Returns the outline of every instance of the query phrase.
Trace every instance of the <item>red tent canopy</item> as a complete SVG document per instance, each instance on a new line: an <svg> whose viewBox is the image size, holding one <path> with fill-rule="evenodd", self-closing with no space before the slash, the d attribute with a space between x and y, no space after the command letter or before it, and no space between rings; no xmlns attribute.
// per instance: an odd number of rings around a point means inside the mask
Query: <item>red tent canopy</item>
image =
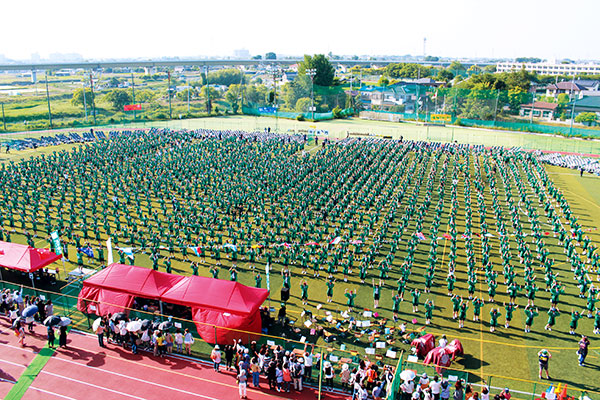
<svg viewBox="0 0 600 400"><path fill-rule="evenodd" d="M85 280L84 286L100 288L105 288L137 296L149 298L159 298L169 289L185 277L156 271L151 269L119 264L112 264L103 270L102 270Z"/></svg>
<svg viewBox="0 0 600 400"><path fill-rule="evenodd" d="M3 267L28 272L33 272L43 268L52 263L62 258L62 256L58 255L47 249L41 249L35 248L25 245L0 241L0 267Z"/></svg>
<svg viewBox="0 0 600 400"><path fill-rule="evenodd" d="M78 310L99 315L124 311L131 306L134 297L143 297L191 307L194 321L202 338L210 343L224 343L234 337L243 337L248 335L241 335L230 330L235 329L243 331L259 333L261 329L261 323L259 309L270 293L266 289L251 288L235 282L195 276L184 277L156 271L146 268L112 263L110 266L85 280L78 301ZM230 329L214 329L216 326Z"/></svg>
<svg viewBox="0 0 600 400"><path fill-rule="evenodd" d="M162 295L162 300L171 303L187 306L239 314L255 313L268 297L268 291L264 289L252 288L239 283L230 281L196 276L192 276L181 280Z"/></svg>

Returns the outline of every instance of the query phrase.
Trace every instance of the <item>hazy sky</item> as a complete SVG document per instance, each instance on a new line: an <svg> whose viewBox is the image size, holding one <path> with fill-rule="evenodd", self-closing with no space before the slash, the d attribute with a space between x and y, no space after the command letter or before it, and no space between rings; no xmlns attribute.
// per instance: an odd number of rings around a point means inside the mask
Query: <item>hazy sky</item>
<svg viewBox="0 0 600 400"><path fill-rule="evenodd" d="M81 0L3 0L0 9L0 54L16 59L29 59L32 53L39 53L43 59L51 53L79 53L86 58L110 58L176 56L184 57L204 55L231 56L235 49L246 49L253 55L273 51L280 54L297 55L308 53L323 53L369 55L419 55L423 53L423 38L427 37L426 54L455 57L508 57L531 56L545 58L600 59L600 32L593 21L600 12L600 0L506 0L502 1L474 0L317 1L237 0L172 0L168 1L106 0L97 1Z"/></svg>

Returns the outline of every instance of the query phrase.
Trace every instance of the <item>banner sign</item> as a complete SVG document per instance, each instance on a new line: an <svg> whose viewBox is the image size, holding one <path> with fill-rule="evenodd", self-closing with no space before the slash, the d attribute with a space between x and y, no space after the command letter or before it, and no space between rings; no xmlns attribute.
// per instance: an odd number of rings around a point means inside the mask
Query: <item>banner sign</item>
<svg viewBox="0 0 600 400"><path fill-rule="evenodd" d="M452 118L450 114L431 114L430 117L431 117L431 121L438 121L451 122Z"/></svg>
<svg viewBox="0 0 600 400"><path fill-rule="evenodd" d="M63 251L61 243L60 238L57 231L53 231L51 234L52 243L54 248L54 252L58 255L62 255Z"/></svg>

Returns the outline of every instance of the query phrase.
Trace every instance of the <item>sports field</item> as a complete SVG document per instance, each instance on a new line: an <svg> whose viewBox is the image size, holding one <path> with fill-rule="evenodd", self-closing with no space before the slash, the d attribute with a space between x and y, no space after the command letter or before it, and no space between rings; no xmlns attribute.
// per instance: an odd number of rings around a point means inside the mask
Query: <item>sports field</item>
<svg viewBox="0 0 600 400"><path fill-rule="evenodd" d="M198 262L200 275L209 276L219 262L219 279L229 279L229 266L236 264L240 283L255 285L255 271L264 271L268 261L272 269L270 280L272 304L279 308L279 290L283 284L282 269L290 268L291 297L287 309L299 321L303 307L322 318L327 310L337 317L347 309L344 289L357 291L353 316L360 320L363 308L373 309L373 284L384 274L379 313L391 328L403 321L413 330L425 326L423 302L428 299L435 303L431 325L424 330L462 340L466 355L453 364L454 369L467 369L474 378L497 376L537 381L537 353L542 347L552 351L551 374L556 381L599 392L600 347L592 331L593 319L581 318L576 333L589 335L593 344L585 367L578 367L575 353L579 336L568 335L571 309L585 310L589 291L580 299L575 274L598 285L596 268L582 252L584 235L595 245L600 241L600 180L565 169L541 166L525 152L505 152L459 147L444 148L376 141L372 143L348 141L323 148L312 141L305 145L277 140L242 141L192 138L185 133L165 133L149 139L120 139L53 156L53 148L37 150L46 156L8 168L21 176L21 180L2 170L5 193L2 203L4 233L11 232L11 241L27 243L26 230L37 247L47 246L47 230L62 225L61 238L69 244L69 269L76 267L76 241L98 248L110 235L118 246L135 248L135 265L152 267L151 253L158 255L158 268L163 271L170 252L162 247L173 248L172 273L191 274L190 262ZM540 148L549 144L550 150L575 151L563 138L463 129L420 127L414 125L354 124L341 121L326 124L331 137L341 138L350 133L371 133L411 139L492 145L521 145L523 136ZM459 329L446 288L448 273L454 271L455 293L468 300L468 275L477 279L474 295L487 301L481 310L482 322L473 322L473 306L470 302L465 327ZM551 298L544 281L548 271L537 256L547 250L554 280L565 288L558 305L561 313L552 332L544 330ZM271 120L244 117L195 121L195 128L262 130ZM361 351L374 340L367 330L354 330L349 338L343 340L335 326L319 320L324 329L336 335L347 348ZM507 271L517 273L513 280L520 286L511 327L504 329ZM524 332L527 276L539 287L535 300L539 312L529 334ZM554 234L573 228L584 233L572 242L576 252L568 259ZM426 288L426 271L434 271L431 293L422 293L418 312L412 313L410 290ZM403 302L399 306L397 323L393 319L393 300L400 275L407 276ZM314 124L279 120L279 131L309 129ZM490 309L500 308L499 328L490 333ZM35 150L1 156L6 162L37 155ZM308 306L300 304L300 283L304 278L308 285ZM490 280L498 283L494 304L487 303ZM325 301L329 273L334 281L332 303ZM191 246L205 248L206 262L189 250ZM304 327L298 332L286 331L287 335L312 337ZM597 153L597 142L583 142L591 153ZM409 350L396 336L392 347ZM365 283L360 282L361 264L367 267ZM505 380L506 386L526 388L513 380ZM563 195L566 203L551 189L550 180ZM532 271L520 259L520 254L531 260ZM227 251L226 243L235 245L238 252ZM340 342L325 345L339 349ZM265 245L257 252L251 245ZM550 217L545 205L555 210ZM339 236L338 244L328 244ZM349 270L344 281L344 265Z"/></svg>

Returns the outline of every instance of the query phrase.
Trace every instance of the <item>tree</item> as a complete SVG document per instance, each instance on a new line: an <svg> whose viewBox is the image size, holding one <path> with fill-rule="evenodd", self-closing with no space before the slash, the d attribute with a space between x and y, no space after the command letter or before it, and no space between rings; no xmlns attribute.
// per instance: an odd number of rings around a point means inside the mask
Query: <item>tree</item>
<svg viewBox="0 0 600 400"><path fill-rule="evenodd" d="M456 75L460 74L466 70L465 66L461 63L458 61L454 61L449 65L448 69L452 71Z"/></svg>
<svg viewBox="0 0 600 400"><path fill-rule="evenodd" d="M259 105L264 104L266 96L268 90L265 85L250 85L246 87L245 96L245 102L250 104Z"/></svg>
<svg viewBox="0 0 600 400"><path fill-rule="evenodd" d="M448 82L454 79L455 75L448 69L440 69L438 72L437 76L435 77L436 81L439 81Z"/></svg>
<svg viewBox="0 0 600 400"><path fill-rule="evenodd" d="M265 55L265 60L276 60L276 53L272 52L267 52Z"/></svg>
<svg viewBox="0 0 600 400"><path fill-rule="evenodd" d="M142 90L136 91L136 101L139 103L150 103L154 101L158 96L155 92L149 89L144 89L146 90Z"/></svg>
<svg viewBox="0 0 600 400"><path fill-rule="evenodd" d="M582 123L588 125L592 124L597 122L598 118L597 114L593 112L582 112L575 117L575 122L578 123Z"/></svg>
<svg viewBox="0 0 600 400"><path fill-rule="evenodd" d="M244 83L244 73L240 70L233 68L228 69L224 69L212 72L209 73L209 83L212 84L228 86L232 84L237 84Z"/></svg>
<svg viewBox="0 0 600 400"><path fill-rule="evenodd" d="M388 86L390 82L389 79L384 76L381 76L378 81L378 86Z"/></svg>
<svg viewBox="0 0 600 400"><path fill-rule="evenodd" d="M472 66L468 68L467 73L470 75L477 75L481 73L482 71L481 67L480 67L476 65L472 65Z"/></svg>
<svg viewBox="0 0 600 400"><path fill-rule="evenodd" d="M254 60L262 60L262 55L256 55L251 58Z"/></svg>
<svg viewBox="0 0 600 400"><path fill-rule="evenodd" d="M395 78L408 78L415 79L427 77L432 75L433 68L424 66L414 63L391 63L386 66L384 70L384 74L390 77Z"/></svg>
<svg viewBox="0 0 600 400"><path fill-rule="evenodd" d="M123 106L131 103L131 96L129 91L122 89L114 89L105 95L104 99L111 104L114 110L123 111Z"/></svg>
<svg viewBox="0 0 600 400"><path fill-rule="evenodd" d="M221 98L221 92L216 89L216 88L209 86L208 87L208 92L211 101L217 99ZM200 95L202 99L207 100L207 86L202 86L202 87L200 91Z"/></svg>
<svg viewBox="0 0 600 400"><path fill-rule="evenodd" d="M75 91L71 100L71 104L74 106L82 106L86 105L89 107L91 106L93 101L93 97L92 93L90 89L85 89L85 103L84 102L84 89L80 88Z"/></svg>
<svg viewBox="0 0 600 400"><path fill-rule="evenodd" d="M298 65L298 72L299 76L306 76L306 70L311 69L315 69L316 73L314 77L314 84L321 86L332 86L335 75L335 69L327 58L322 54L317 54L313 56L307 55L304 56L304 60Z"/></svg>
<svg viewBox="0 0 600 400"><path fill-rule="evenodd" d="M531 97L529 93L524 90L520 88L516 87L517 88L509 89L508 94L508 103L512 111L514 112L518 111L521 105L529 101L531 101Z"/></svg>
<svg viewBox="0 0 600 400"><path fill-rule="evenodd" d="M295 111L305 113L309 111L311 104L311 99L308 97L304 97L299 99L298 99L295 105Z"/></svg>
<svg viewBox="0 0 600 400"><path fill-rule="evenodd" d="M176 94L176 98L180 101L187 101L188 97L188 92L189 94L189 98L191 99L197 96L197 91L193 88L189 88L181 91Z"/></svg>
<svg viewBox="0 0 600 400"><path fill-rule="evenodd" d="M224 96L225 99L231 106L235 113L236 112L240 111L242 104L241 104L243 92L243 85L236 84L232 84L227 91Z"/></svg>

